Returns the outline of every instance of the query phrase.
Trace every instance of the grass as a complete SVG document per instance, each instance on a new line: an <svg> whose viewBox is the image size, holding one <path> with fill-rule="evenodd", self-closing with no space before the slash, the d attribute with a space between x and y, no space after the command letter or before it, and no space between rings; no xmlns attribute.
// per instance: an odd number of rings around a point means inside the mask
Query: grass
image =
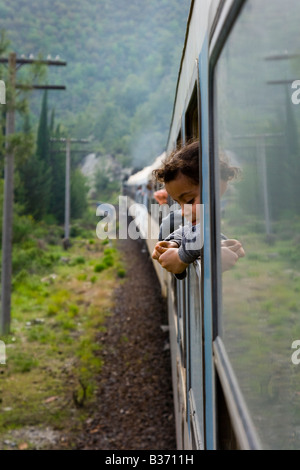
<svg viewBox="0 0 300 470"><path fill-rule="evenodd" d="M19 261L15 263L15 273L13 282L11 334L1 338L6 344L6 364L0 365L0 443L4 441L9 432L26 425L49 426L59 430L75 430L85 418L86 408L92 405L97 377L102 367L101 344L96 342L96 333L105 328L105 317L110 314L113 304L112 294L118 277L124 271L117 251L114 247L102 242L95 237L92 241L90 232L88 240L79 238L72 240L72 247L66 252L53 243L44 245L43 249L37 248L34 242L15 248L15 259L18 252L22 253L23 267ZM100 262L104 268L99 272L95 268ZM29 441L28 448L32 446Z"/></svg>

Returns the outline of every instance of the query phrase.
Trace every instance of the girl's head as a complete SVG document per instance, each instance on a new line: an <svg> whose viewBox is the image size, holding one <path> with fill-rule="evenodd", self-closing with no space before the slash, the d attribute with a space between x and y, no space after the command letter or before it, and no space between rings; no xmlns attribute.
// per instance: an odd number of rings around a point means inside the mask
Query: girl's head
<svg viewBox="0 0 300 470"><path fill-rule="evenodd" d="M156 180L165 184L165 188L172 199L180 204L184 216L194 224L198 223L200 208L200 192L199 153L199 140L194 140L184 146L173 151L164 161L161 167L153 171ZM220 192L222 196L226 190L228 182L233 179L237 178L240 172L239 168L231 166L228 162L225 155L221 153L220 158Z"/></svg>
<svg viewBox="0 0 300 470"><path fill-rule="evenodd" d="M194 141L181 148L174 150L165 160L161 168L154 170L153 173L157 180L165 184L165 187L168 193L181 207L183 215L193 224L198 223L200 204L199 171L199 141Z"/></svg>
<svg viewBox="0 0 300 470"><path fill-rule="evenodd" d="M219 165L220 171L220 195L222 196L225 192L227 188L228 182L238 177L240 173L240 169L237 167L231 166L228 162L225 155L221 153Z"/></svg>
<svg viewBox="0 0 300 470"><path fill-rule="evenodd" d="M193 141L183 147L178 148L168 155L168 156L163 162L162 167L153 171L156 180L162 183L167 183L175 179L178 175L180 173L191 179L194 183L199 185L199 140Z"/></svg>

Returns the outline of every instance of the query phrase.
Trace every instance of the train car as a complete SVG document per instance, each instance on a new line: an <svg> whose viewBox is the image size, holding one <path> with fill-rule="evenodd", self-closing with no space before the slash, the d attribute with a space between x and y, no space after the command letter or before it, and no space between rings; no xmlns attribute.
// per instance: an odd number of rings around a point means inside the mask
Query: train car
<svg viewBox="0 0 300 470"><path fill-rule="evenodd" d="M300 10L297 0L195 0L191 3L183 52L180 66L166 153L196 136L200 142L200 194L203 207L204 246L201 258L188 267L188 277L179 281L170 273L163 272L158 262L154 261L168 303L177 444L178 449L239 449L294 450L300 448L300 140ZM221 232L242 243L246 254L229 271L222 268ZM221 201L219 183L221 154L240 169L241 177L231 184ZM150 253L154 244L148 243Z"/></svg>
<svg viewBox="0 0 300 470"><path fill-rule="evenodd" d="M167 153L163 152L160 156L158 156L152 164L144 168L140 171L130 176L123 186L124 195L128 197L128 215L133 218L140 232L137 236L144 240L150 254L152 253L157 242L157 238L159 233L159 227L163 214L158 209L158 204L154 196L156 190L159 190L159 186L153 180L152 171L160 166L161 162L165 157ZM157 263L153 263L161 286L163 296L167 296L168 280L168 273Z"/></svg>

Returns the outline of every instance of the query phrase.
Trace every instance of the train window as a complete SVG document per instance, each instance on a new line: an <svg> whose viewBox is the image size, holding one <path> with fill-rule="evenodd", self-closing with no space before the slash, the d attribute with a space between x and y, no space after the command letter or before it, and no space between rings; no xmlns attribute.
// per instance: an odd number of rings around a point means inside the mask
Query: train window
<svg viewBox="0 0 300 470"><path fill-rule="evenodd" d="M195 86L192 95L186 114L185 118L186 136L186 141L191 140L189 139L193 138L199 137L199 126L198 113L197 90L197 86Z"/></svg>
<svg viewBox="0 0 300 470"><path fill-rule="evenodd" d="M298 0L263 2L259 0L248 0L244 5L222 49L214 69L214 152L217 172L224 167L218 162L223 158L229 165L241 169L238 178L229 182L226 191L220 201L217 225L226 237L240 241L245 251L245 257L241 250L236 254L241 255L235 264L234 248L224 246L218 251L223 263L221 313L218 333L223 342L262 447L266 449L300 449L300 366L299 362L300 328L300 93L300 12ZM218 198L227 184L221 183Z"/></svg>
<svg viewBox="0 0 300 470"><path fill-rule="evenodd" d="M182 136L181 131L180 131L177 138L176 143L176 145L178 148L182 146Z"/></svg>

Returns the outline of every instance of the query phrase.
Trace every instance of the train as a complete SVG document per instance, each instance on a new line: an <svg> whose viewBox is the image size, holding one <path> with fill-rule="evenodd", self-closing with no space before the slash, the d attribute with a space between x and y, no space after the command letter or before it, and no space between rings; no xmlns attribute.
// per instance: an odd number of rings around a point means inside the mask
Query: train
<svg viewBox="0 0 300 470"><path fill-rule="evenodd" d="M153 260L162 291L167 300L177 445L178 450L296 450L300 448L300 163L300 109L298 96L300 89L300 10L297 0L192 0L190 7L183 50L179 69L169 133L165 150L149 166L129 177L123 186L133 208L132 217L141 221L139 228L151 255L157 240L147 229L151 224L151 233L159 233L160 218L154 217L151 208L159 205L153 196L162 186L152 181L152 172L173 149L184 145L192 138L199 139L200 194L203 211L204 242L201 257L189 265L186 279L179 280ZM220 233L241 241L246 253L231 270L222 271ZM241 170L241 177L231 184L221 200L219 184L219 170L220 154L225 154L227 159ZM137 207L146 208L137 216Z"/></svg>

